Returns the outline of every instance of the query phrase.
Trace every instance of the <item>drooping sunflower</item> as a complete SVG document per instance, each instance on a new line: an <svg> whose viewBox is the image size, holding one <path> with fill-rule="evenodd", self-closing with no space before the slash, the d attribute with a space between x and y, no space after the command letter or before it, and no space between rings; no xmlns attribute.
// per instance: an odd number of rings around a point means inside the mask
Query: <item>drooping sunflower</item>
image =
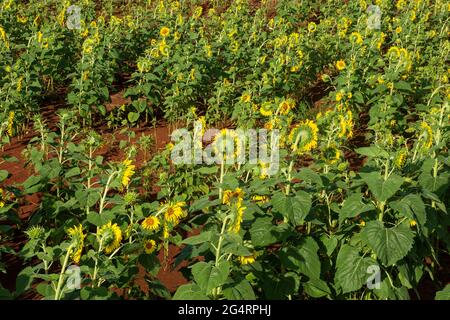
<svg viewBox="0 0 450 320"><path fill-rule="evenodd" d="M334 164L340 160L341 156L341 151L337 148L335 146L326 147L322 154L325 161L329 164Z"/></svg>
<svg viewBox="0 0 450 320"><path fill-rule="evenodd" d="M422 146L426 149L430 149L432 145L433 141L433 131L431 127L428 123L424 122L423 121L420 125L420 134L419 138L422 138L423 140Z"/></svg>
<svg viewBox="0 0 450 320"><path fill-rule="evenodd" d="M80 225L67 229L67 233L70 237L73 244L74 244L74 248L72 250L71 257L74 262L74 263L78 264L80 260L82 252L84 245L84 240L86 236L83 232L81 223Z"/></svg>
<svg viewBox="0 0 450 320"><path fill-rule="evenodd" d="M12 137L13 133L14 121L15 116L15 112L14 111L10 111L8 117L7 132L10 137Z"/></svg>
<svg viewBox="0 0 450 320"><path fill-rule="evenodd" d="M396 157L394 162L396 167L399 169L403 168L406 162L407 156L407 150L405 149L403 149L399 151Z"/></svg>
<svg viewBox="0 0 450 320"><path fill-rule="evenodd" d="M310 151L317 146L318 136L318 129L317 124L310 120L306 120L296 125L291 131L288 137L288 140L291 146L292 151L300 153Z"/></svg>
<svg viewBox="0 0 450 320"><path fill-rule="evenodd" d="M272 115L271 104L268 102L266 102L262 104L259 111L260 111L261 115L265 116L263 117L268 117Z"/></svg>
<svg viewBox="0 0 450 320"><path fill-rule="evenodd" d="M241 228L241 224L243 220L243 215L246 209L247 208L243 206L241 201L238 201L232 208L234 214L233 217L233 221L231 225L230 226L229 231L233 232L234 233L239 233L239 232Z"/></svg>
<svg viewBox="0 0 450 320"><path fill-rule="evenodd" d="M255 251L254 253L248 256L240 256L238 257L238 261L239 261L241 265L245 265L254 263L255 262L258 255Z"/></svg>
<svg viewBox="0 0 450 320"><path fill-rule="evenodd" d="M131 177L134 175L135 171L135 164L134 166L132 160L128 159L127 159L125 160L124 160L122 164L123 164L122 176L121 181L123 186L126 187L128 186L131 180Z"/></svg>
<svg viewBox="0 0 450 320"><path fill-rule="evenodd" d="M111 221L110 222L102 226L98 231L97 235L101 242L103 247L106 254L110 254L115 250L120 247L120 244L122 240L122 232L119 226L115 222L113 225Z"/></svg>
<svg viewBox="0 0 450 320"><path fill-rule="evenodd" d="M352 32L352 33L349 37L349 39L351 43L355 43L359 45L362 44L363 40L363 39L360 33L358 32Z"/></svg>
<svg viewBox="0 0 450 320"><path fill-rule="evenodd" d="M346 64L344 60L338 60L336 63L336 68L340 71L344 70L346 68Z"/></svg>
<svg viewBox="0 0 450 320"><path fill-rule="evenodd" d="M152 231L158 230L160 225L160 221L157 217L153 216L148 216L148 217L144 219L141 225L145 230Z"/></svg>
<svg viewBox="0 0 450 320"><path fill-rule="evenodd" d="M150 254L154 252L157 248L156 242L155 241L150 239L151 240L145 240L144 243L144 249L147 254Z"/></svg>
<svg viewBox="0 0 450 320"><path fill-rule="evenodd" d="M235 202L237 203L241 203L243 198L244 193L241 188L237 188L233 191L234 190L225 190L223 194L222 204L230 205Z"/></svg>

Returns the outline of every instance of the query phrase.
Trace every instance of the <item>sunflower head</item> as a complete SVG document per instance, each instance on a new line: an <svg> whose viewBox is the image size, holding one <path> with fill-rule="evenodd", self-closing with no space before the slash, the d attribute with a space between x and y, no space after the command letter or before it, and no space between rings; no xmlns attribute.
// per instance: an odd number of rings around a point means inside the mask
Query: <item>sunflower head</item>
<svg viewBox="0 0 450 320"><path fill-rule="evenodd" d="M160 221L157 217L153 216L148 216L150 217L145 218L142 223L142 227L146 230L153 231L158 230L160 225Z"/></svg>
<svg viewBox="0 0 450 320"><path fill-rule="evenodd" d="M111 221L103 226L98 230L98 237L100 240L106 254L110 254L119 247L122 240L122 232L119 226L115 222L113 225Z"/></svg>
<svg viewBox="0 0 450 320"><path fill-rule="evenodd" d="M67 229L67 233L70 237L74 248L71 254L71 256L74 262L78 264L80 260L82 252L84 245L84 240L86 236L83 232L81 223L80 225Z"/></svg>
<svg viewBox="0 0 450 320"><path fill-rule="evenodd" d="M134 175L135 171L135 165L133 165L133 161L128 159L125 159L122 164L123 168L122 169L122 173L121 180L123 187L128 187L129 184L131 180L131 177Z"/></svg>
<svg viewBox="0 0 450 320"><path fill-rule="evenodd" d="M166 37L170 34L170 29L168 27L164 26L163 26L160 31L160 35L165 38Z"/></svg>
<svg viewBox="0 0 450 320"><path fill-rule="evenodd" d="M149 254L153 253L157 248L157 246L155 241L150 239L151 240L145 240L143 245L146 253Z"/></svg>
<svg viewBox="0 0 450 320"><path fill-rule="evenodd" d="M222 203L227 205L231 205L236 202L240 203L242 201L244 193L241 188L237 188L233 191L234 190L225 190L223 194Z"/></svg>
<svg viewBox="0 0 450 320"><path fill-rule="evenodd" d="M318 129L317 124L310 120L306 120L296 125L291 131L288 138L288 141L291 146L292 151L300 153L304 152L308 152L317 146L318 136Z"/></svg>
<svg viewBox="0 0 450 320"><path fill-rule="evenodd" d="M177 225L180 221L183 218L187 216L187 215L186 211L182 208L186 206L185 202L178 202L174 203L170 203L168 204L164 213L164 217L166 221L172 223L173 225Z"/></svg>
<svg viewBox="0 0 450 320"><path fill-rule="evenodd" d="M338 60L336 63L336 68L340 71L344 70L346 68L346 64L344 60Z"/></svg>

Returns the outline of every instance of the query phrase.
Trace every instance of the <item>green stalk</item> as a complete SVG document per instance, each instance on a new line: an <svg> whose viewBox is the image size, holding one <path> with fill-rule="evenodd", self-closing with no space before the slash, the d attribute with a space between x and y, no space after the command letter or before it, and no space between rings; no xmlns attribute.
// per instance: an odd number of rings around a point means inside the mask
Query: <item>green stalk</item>
<svg viewBox="0 0 450 320"><path fill-rule="evenodd" d="M64 278L64 274L68 263L69 255L70 255L73 244L71 244L67 250L67 251L63 264L59 277L58 283L57 286L55 293L55 297L54 300L60 300L61 290Z"/></svg>

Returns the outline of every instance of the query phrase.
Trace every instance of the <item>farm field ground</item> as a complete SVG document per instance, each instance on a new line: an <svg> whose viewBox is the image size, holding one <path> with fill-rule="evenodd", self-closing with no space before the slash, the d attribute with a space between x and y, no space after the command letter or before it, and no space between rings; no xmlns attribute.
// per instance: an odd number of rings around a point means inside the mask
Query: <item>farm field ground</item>
<svg viewBox="0 0 450 320"><path fill-rule="evenodd" d="M440 0L312 1L265 0L159 0L115 1L3 0L0 4L0 299L67 300L129 299L162 300L450 300L449 131L450 124L449 3Z"/></svg>

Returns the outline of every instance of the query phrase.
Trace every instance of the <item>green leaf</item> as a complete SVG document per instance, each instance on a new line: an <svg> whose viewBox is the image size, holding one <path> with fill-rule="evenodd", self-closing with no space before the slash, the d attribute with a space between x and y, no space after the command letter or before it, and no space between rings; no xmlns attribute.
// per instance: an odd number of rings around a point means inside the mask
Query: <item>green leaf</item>
<svg viewBox="0 0 450 320"><path fill-rule="evenodd" d="M4 181L8 176L9 175L8 171L4 170L0 170L0 182Z"/></svg>
<svg viewBox="0 0 450 320"><path fill-rule="evenodd" d="M304 286L305 292L310 296L314 298L318 298L330 295L331 293L330 289L325 281L324 281L320 279L313 278L304 284Z"/></svg>
<svg viewBox="0 0 450 320"><path fill-rule="evenodd" d="M443 290L436 292L435 299L436 300L450 300L450 284L447 284L445 288Z"/></svg>
<svg viewBox="0 0 450 320"><path fill-rule="evenodd" d="M361 172L360 175L369 187L370 190L376 199L380 202L385 202L395 194L400 188L403 183L404 179L397 175L393 174L386 180L383 179L379 172L373 172L367 173Z"/></svg>
<svg viewBox="0 0 450 320"><path fill-rule="evenodd" d="M339 225L346 219L355 217L361 214L361 213L369 211L376 208L371 204L366 204L362 202L363 196L359 193L353 193L345 200L343 205L339 212Z"/></svg>
<svg viewBox="0 0 450 320"><path fill-rule="evenodd" d="M280 275L270 274L264 274L262 285L263 292L266 299L273 300L277 300L286 299L287 295L292 295L298 293L300 282L299 276L293 272L289 272Z"/></svg>
<svg viewBox="0 0 450 320"><path fill-rule="evenodd" d="M420 226L424 226L426 222L426 214L425 205L423 201L419 195L415 194L409 194L399 200L388 203L390 207L398 212L403 216L418 221Z"/></svg>
<svg viewBox="0 0 450 320"><path fill-rule="evenodd" d="M252 243L255 247L261 247L269 245L274 243L278 240L274 233L275 230L270 218L257 218L252 225L250 232Z"/></svg>
<svg viewBox="0 0 450 320"><path fill-rule="evenodd" d="M194 279L201 289L205 294L209 294L213 289L222 285L226 282L230 271L230 263L227 261L222 261L218 266L214 266L212 261L208 263L201 261L192 266L192 274Z"/></svg>
<svg viewBox="0 0 450 320"><path fill-rule="evenodd" d="M291 223L295 225L299 225L303 224L305 219L309 212L311 207L311 195L303 191L299 191L293 196L286 196L284 193L280 192L275 193L272 199L272 203L275 210L281 214L289 219Z"/></svg>
<svg viewBox="0 0 450 320"><path fill-rule="evenodd" d="M334 280L337 287L342 289L343 293L346 293L358 290L364 285L369 277L367 270L371 265L376 265L376 261L368 257L360 257L359 250L352 246L344 244L339 251L336 263L336 272Z"/></svg>
<svg viewBox="0 0 450 320"><path fill-rule="evenodd" d="M384 158L388 158L389 156L389 154L384 150L379 147L375 146L371 146L369 147L365 147L357 148L355 151L360 154L366 156L370 158L375 158L379 157Z"/></svg>
<svg viewBox="0 0 450 320"><path fill-rule="evenodd" d="M412 247L414 240L414 234L409 227L403 224L396 227L386 228L381 221L369 221L361 234L362 240L376 253L378 258L382 261L383 265L388 266L394 265L396 262L405 257Z"/></svg>
<svg viewBox="0 0 450 320"><path fill-rule="evenodd" d="M186 285L181 285L177 290L172 299L175 300L209 300L209 299L202 291L200 287L196 284L184 284Z"/></svg>
<svg viewBox="0 0 450 320"><path fill-rule="evenodd" d="M135 123L139 118L139 113L133 112L129 112L128 115L128 119L131 123Z"/></svg>
<svg viewBox="0 0 450 320"><path fill-rule="evenodd" d="M66 172L65 177L67 179L68 179L75 176L79 175L81 173L81 169L79 167L75 167L73 168L72 168Z"/></svg>
<svg viewBox="0 0 450 320"><path fill-rule="evenodd" d="M311 278L320 278L321 269L321 265L319 257L317 253L319 249L319 247L313 238L309 237L305 237L296 247L286 247L281 250L279 254L282 265L288 269L301 273Z"/></svg>
<svg viewBox="0 0 450 320"><path fill-rule="evenodd" d="M16 293L15 291L16 296L20 295L29 289L34 277L34 273L32 267L26 267L25 269L20 272L16 279Z"/></svg>
<svg viewBox="0 0 450 320"><path fill-rule="evenodd" d="M398 81L400 82L396 82L394 85L395 88L404 91L412 91L412 88L410 83L403 81Z"/></svg>
<svg viewBox="0 0 450 320"><path fill-rule="evenodd" d="M108 222L104 222L102 218L98 213L94 212L90 212L87 216L87 221L96 226L99 227L103 226L103 225Z"/></svg>
<svg viewBox="0 0 450 320"><path fill-rule="evenodd" d="M205 232L201 232L199 235L193 236L183 240L182 243L190 245L195 245L210 241L212 236L212 232L210 231L203 231Z"/></svg>
<svg viewBox="0 0 450 320"><path fill-rule="evenodd" d="M255 300L256 298L252 287L250 283L245 279L242 279L238 282L237 282L229 284L225 284L223 287L223 293L226 299L231 300Z"/></svg>
<svg viewBox="0 0 450 320"><path fill-rule="evenodd" d="M315 184L320 187L324 185L321 178L319 174L309 168L302 168L298 173L294 175L294 178L300 179L305 181L311 184Z"/></svg>

